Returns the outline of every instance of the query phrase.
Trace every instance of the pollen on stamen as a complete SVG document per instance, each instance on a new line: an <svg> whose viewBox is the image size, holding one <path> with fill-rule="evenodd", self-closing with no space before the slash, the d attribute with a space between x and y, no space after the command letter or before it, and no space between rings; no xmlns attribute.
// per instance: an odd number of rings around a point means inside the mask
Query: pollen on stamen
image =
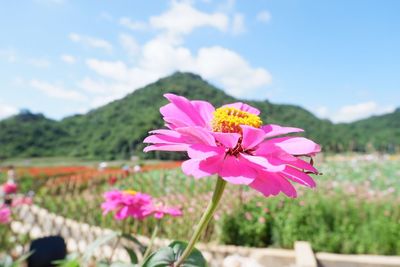
<svg viewBox="0 0 400 267"><path fill-rule="evenodd" d="M214 132L239 133L241 133L241 129L240 125L246 125L257 128L260 128L262 124L260 117L254 114L231 107L223 107L216 109L214 113L214 117L212 123L212 127Z"/></svg>
<svg viewBox="0 0 400 267"><path fill-rule="evenodd" d="M123 193L133 195L135 195L137 192L133 190L124 190Z"/></svg>

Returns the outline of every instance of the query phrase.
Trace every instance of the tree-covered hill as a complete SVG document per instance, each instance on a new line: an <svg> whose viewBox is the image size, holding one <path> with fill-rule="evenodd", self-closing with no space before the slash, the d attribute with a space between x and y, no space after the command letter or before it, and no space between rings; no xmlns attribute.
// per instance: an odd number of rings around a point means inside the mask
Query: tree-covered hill
<svg viewBox="0 0 400 267"><path fill-rule="evenodd" d="M0 121L0 157L57 156L72 156L103 159L126 158L133 154L143 156L141 152L144 146L142 141L150 130L163 126L158 108L168 102L162 97L164 93L170 92L185 96L191 99L202 99L210 101L216 106L238 100L211 85L194 74L178 72L145 87L137 90L123 98L91 111L84 115L77 115L65 118L60 121L49 120L42 115L25 112L7 119ZM306 110L298 106L273 104L267 101L247 101L262 111L262 119L264 123L276 123L304 128L309 136L322 144L327 151L339 151L356 150L361 151L374 147L381 150L392 150L400 146L400 112L374 117L350 124L333 124L329 121L319 119ZM180 156L176 153L158 153L145 155L149 157L170 158Z"/></svg>

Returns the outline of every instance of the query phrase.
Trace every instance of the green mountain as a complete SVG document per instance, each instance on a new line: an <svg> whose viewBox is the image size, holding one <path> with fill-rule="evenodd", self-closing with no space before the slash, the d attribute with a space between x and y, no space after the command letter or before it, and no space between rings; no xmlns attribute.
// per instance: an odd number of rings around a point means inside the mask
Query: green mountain
<svg viewBox="0 0 400 267"><path fill-rule="evenodd" d="M159 111L159 107L167 103L162 94L169 92L185 96L191 99L202 99L210 101L216 106L232 102L238 101L194 74L178 72L143 88L137 90L123 98L91 111L84 115L77 115L65 118L60 121L49 120L42 115L25 112L7 119L0 121L0 157L69 156L104 159L127 158L133 154L145 157L153 157L169 159L183 157L178 153L163 153L145 154L141 152L144 146L142 140L147 136L147 132L163 125ZM267 101L245 101L261 110L263 123L276 123L299 127L306 130L307 135L323 145L325 150L336 152L351 150L362 151L374 148L385 151L397 149L400 144L400 111L381 116L372 117L368 119L349 124L333 124L329 121L319 119L306 110L298 106L273 104Z"/></svg>

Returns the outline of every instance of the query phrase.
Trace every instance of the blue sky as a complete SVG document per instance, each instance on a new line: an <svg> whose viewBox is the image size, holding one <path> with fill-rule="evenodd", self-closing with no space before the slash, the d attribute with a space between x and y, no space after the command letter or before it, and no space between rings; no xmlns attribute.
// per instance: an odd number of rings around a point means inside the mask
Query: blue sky
<svg viewBox="0 0 400 267"><path fill-rule="evenodd" d="M398 13L400 2L395 0L377 1L370 0L336 1L289 0L159 1L114 1L30 0L22 5L13 1L3 2L0 15L0 119L9 116L24 108L43 113L48 117L57 119L77 113L82 113L122 97L136 89L178 70L195 72L232 95L246 99L268 100L274 103L286 103L300 105L322 118L328 118L336 122L357 120L371 115L389 112L400 106L400 17Z"/></svg>

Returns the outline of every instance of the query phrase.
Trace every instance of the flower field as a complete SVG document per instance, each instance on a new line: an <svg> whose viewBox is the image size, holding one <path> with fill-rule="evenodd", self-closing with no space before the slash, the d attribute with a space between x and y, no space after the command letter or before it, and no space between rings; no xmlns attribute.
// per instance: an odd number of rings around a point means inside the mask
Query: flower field
<svg viewBox="0 0 400 267"><path fill-rule="evenodd" d="M266 246L291 248L295 240L309 240L315 250L342 253L357 253L399 255L400 251L400 185L399 181L400 175L399 158L386 156L347 156L345 157L331 157L318 162L322 175L316 176L317 188L313 190L304 190L299 186L299 196L296 200L281 195L275 198L264 198L260 193L243 186L227 185L221 204L212 221L201 238L203 242L223 243L248 246ZM131 218L125 223L114 220L112 215L103 216L100 206L103 201L103 193L113 188L140 191L156 197L165 204L180 207L184 216L177 218L166 218L162 220L159 236L167 238L187 239L193 231L194 224L200 217L213 190L215 177L204 178L197 180L182 173L178 162L144 165L139 173L128 173L122 169L113 168L100 171L89 167L79 167L45 168L42 173L38 167L20 173L19 182L21 190L24 194L31 190L35 192L34 203L60 215L94 225L116 229L124 228L125 232L129 232L149 236L156 223L154 218L143 221L135 221Z"/></svg>

